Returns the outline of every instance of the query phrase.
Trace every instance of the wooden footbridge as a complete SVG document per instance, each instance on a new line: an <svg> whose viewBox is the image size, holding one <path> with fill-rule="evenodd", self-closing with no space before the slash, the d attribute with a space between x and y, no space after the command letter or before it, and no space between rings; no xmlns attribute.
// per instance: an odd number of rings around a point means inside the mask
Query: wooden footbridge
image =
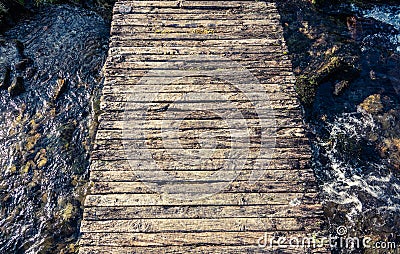
<svg viewBox="0 0 400 254"><path fill-rule="evenodd" d="M327 253L326 248L295 246L289 239L302 239L320 231L322 209L319 203L316 182L310 163L311 152L302 121L301 109L294 90L294 79L284 40L280 17L274 2L261 1L137 1L119 0L114 7L109 54L104 70L105 80L101 102L101 113L90 170L90 194L86 197L83 220L81 226L80 253L302 253ZM286 236L286 241L278 240Z"/></svg>

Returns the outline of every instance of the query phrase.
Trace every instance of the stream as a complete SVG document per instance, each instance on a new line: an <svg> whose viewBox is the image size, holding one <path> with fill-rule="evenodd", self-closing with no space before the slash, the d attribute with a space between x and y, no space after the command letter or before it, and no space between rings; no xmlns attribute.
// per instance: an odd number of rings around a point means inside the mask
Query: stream
<svg viewBox="0 0 400 254"><path fill-rule="evenodd" d="M0 116L0 195L1 201L0 232L0 253L73 253L79 232L78 228L82 213L82 204L86 190L91 142L96 126L96 111L102 82L101 69L105 60L108 45L109 25L95 13L81 8L65 5L45 6L33 16L21 22L6 32L4 37L0 37Z"/></svg>

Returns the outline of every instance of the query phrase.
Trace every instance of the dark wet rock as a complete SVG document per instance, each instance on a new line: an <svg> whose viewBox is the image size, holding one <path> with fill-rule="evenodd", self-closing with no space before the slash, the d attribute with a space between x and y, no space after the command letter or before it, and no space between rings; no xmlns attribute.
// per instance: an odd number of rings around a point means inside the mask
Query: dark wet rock
<svg viewBox="0 0 400 254"><path fill-rule="evenodd" d="M3 66L5 65L1 66L0 67L0 89L7 89L9 85L10 73L10 68L7 66Z"/></svg>
<svg viewBox="0 0 400 254"><path fill-rule="evenodd" d="M343 81L337 82L334 86L334 90L333 94L337 96L341 95L343 93L345 89L349 87L349 81L345 80L341 80Z"/></svg>
<svg viewBox="0 0 400 254"><path fill-rule="evenodd" d="M376 114L382 112L383 108L384 108L381 99L381 95L379 94L373 94L375 95L371 95L364 100L360 105L361 108L367 112L372 114Z"/></svg>
<svg viewBox="0 0 400 254"><path fill-rule="evenodd" d="M21 94L25 91L24 82L23 78L21 77L15 77L12 82L10 86L8 87L8 91L11 97L12 96L16 96Z"/></svg>
<svg viewBox="0 0 400 254"><path fill-rule="evenodd" d="M67 80L65 79L59 78L58 80L57 78L56 84L54 89L54 93L52 97L53 100L57 100L62 93L66 91L67 87Z"/></svg>
<svg viewBox="0 0 400 254"><path fill-rule="evenodd" d="M0 192L0 200L5 198L8 203L2 203L0 210L0 227L4 229L0 235L0 253L71 253L76 250L74 245L79 235L79 222L82 217L82 206L88 178L88 155L91 144L89 125L93 125L92 115L97 115L90 102L98 100L102 79L100 74L106 55L108 43L109 27L103 19L93 12L76 7L64 5L41 7L38 13L5 33L4 41L0 43L0 65L10 66L10 79L23 78L25 92L11 98L6 91L0 91L0 166L0 185L8 188Z"/></svg>
<svg viewBox="0 0 400 254"><path fill-rule="evenodd" d="M17 62L14 66L15 70L20 71L24 70L27 66L28 62L29 64L29 59L22 59L21 61Z"/></svg>
<svg viewBox="0 0 400 254"><path fill-rule="evenodd" d="M325 0L305 1L277 1L284 26L284 33L292 59L294 71L296 75L296 88L306 113L306 121L313 136L314 168L323 190L322 194L329 232L334 234L337 227L345 225L355 235L361 236L366 234L376 240L381 240L400 233L400 229L395 221L400 211L400 200L397 194L400 190L400 141L400 54L396 48L400 46L394 39L400 32L392 25L370 18L366 18L348 3L362 3L360 8L365 8L367 1L329 1ZM342 249L335 250L335 253L365 253L362 248L351 252ZM375 221L378 225L374 225L371 221Z"/></svg>
<svg viewBox="0 0 400 254"><path fill-rule="evenodd" d="M0 3L0 32L4 31L10 26L15 24L18 20L20 18L29 13L29 12L24 6L22 2L10 0L2 0Z"/></svg>

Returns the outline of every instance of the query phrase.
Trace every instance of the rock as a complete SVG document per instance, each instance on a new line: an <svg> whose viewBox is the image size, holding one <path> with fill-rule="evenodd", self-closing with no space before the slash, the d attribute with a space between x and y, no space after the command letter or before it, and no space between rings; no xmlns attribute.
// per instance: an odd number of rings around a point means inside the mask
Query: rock
<svg viewBox="0 0 400 254"><path fill-rule="evenodd" d="M374 70L371 70L369 73L370 79L372 80L376 80L376 74Z"/></svg>
<svg viewBox="0 0 400 254"><path fill-rule="evenodd" d="M132 11L132 7L128 5L123 5L119 7L119 12L122 14L127 14L131 12Z"/></svg>
<svg viewBox="0 0 400 254"><path fill-rule="evenodd" d="M53 101L54 100L58 99L61 94L66 90L67 83L66 79L62 79L61 78L57 79L56 85L54 89L54 93L52 97Z"/></svg>
<svg viewBox="0 0 400 254"><path fill-rule="evenodd" d="M68 203L64 209L63 212L62 216L64 221L68 221L69 220L74 216L75 210L74 206L70 203Z"/></svg>
<svg viewBox="0 0 400 254"><path fill-rule="evenodd" d="M25 91L25 88L23 82L23 78L21 77L15 77L12 82L10 87L8 87L8 91L11 96L15 96L19 95Z"/></svg>
<svg viewBox="0 0 400 254"><path fill-rule="evenodd" d="M343 93L343 91L349 87L349 82L345 80L343 80L335 84L334 89L333 95L338 96Z"/></svg>
<svg viewBox="0 0 400 254"><path fill-rule="evenodd" d="M24 59L20 61L14 65L15 69L15 70L20 71L24 70L29 62L29 60L28 59Z"/></svg>
<svg viewBox="0 0 400 254"><path fill-rule="evenodd" d="M29 173L30 169L34 169L36 167L35 163L31 160L30 160L22 167L21 172L22 174L26 174Z"/></svg>
<svg viewBox="0 0 400 254"><path fill-rule="evenodd" d="M17 50L21 57L24 53L24 46L23 42L22 42L19 40L16 39L13 41L15 46Z"/></svg>
<svg viewBox="0 0 400 254"><path fill-rule="evenodd" d="M372 114L381 113L384 107L382 103L381 96L380 94L375 94L368 96L359 106L368 113Z"/></svg>
<svg viewBox="0 0 400 254"><path fill-rule="evenodd" d="M41 157L40 160L39 160L37 165L39 169L43 168L47 163L47 158L45 157Z"/></svg>
<svg viewBox="0 0 400 254"><path fill-rule="evenodd" d="M5 89L7 88L9 84L10 72L10 68L7 66L1 66L0 69L0 89Z"/></svg>

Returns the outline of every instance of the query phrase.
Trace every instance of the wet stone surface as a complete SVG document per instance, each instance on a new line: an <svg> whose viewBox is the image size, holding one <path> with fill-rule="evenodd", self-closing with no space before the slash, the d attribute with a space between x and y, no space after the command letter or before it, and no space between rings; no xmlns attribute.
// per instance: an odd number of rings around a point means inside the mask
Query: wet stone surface
<svg viewBox="0 0 400 254"><path fill-rule="evenodd" d="M103 19L93 12L65 5L44 7L36 14L7 31L0 39L0 203L0 228L0 253L71 253L75 251L75 243L79 233L79 224L82 214L82 204L88 177L88 153L96 124L95 116L102 79L100 72L104 62L108 45L109 26Z"/></svg>
<svg viewBox="0 0 400 254"><path fill-rule="evenodd" d="M279 1L280 11L285 30L285 35L293 60L294 70L297 77L297 89L304 106L309 129L312 134L314 159L313 164L321 187L328 232L336 236L338 226L347 226L349 236L370 237L373 241L395 241L399 243L400 185L399 143L400 137L400 99L399 92L400 82L399 71L400 61L398 37L400 33L400 28L398 24L399 5L354 6L350 5L314 5L300 1ZM354 250L339 247L332 253L375 253L361 247Z"/></svg>

